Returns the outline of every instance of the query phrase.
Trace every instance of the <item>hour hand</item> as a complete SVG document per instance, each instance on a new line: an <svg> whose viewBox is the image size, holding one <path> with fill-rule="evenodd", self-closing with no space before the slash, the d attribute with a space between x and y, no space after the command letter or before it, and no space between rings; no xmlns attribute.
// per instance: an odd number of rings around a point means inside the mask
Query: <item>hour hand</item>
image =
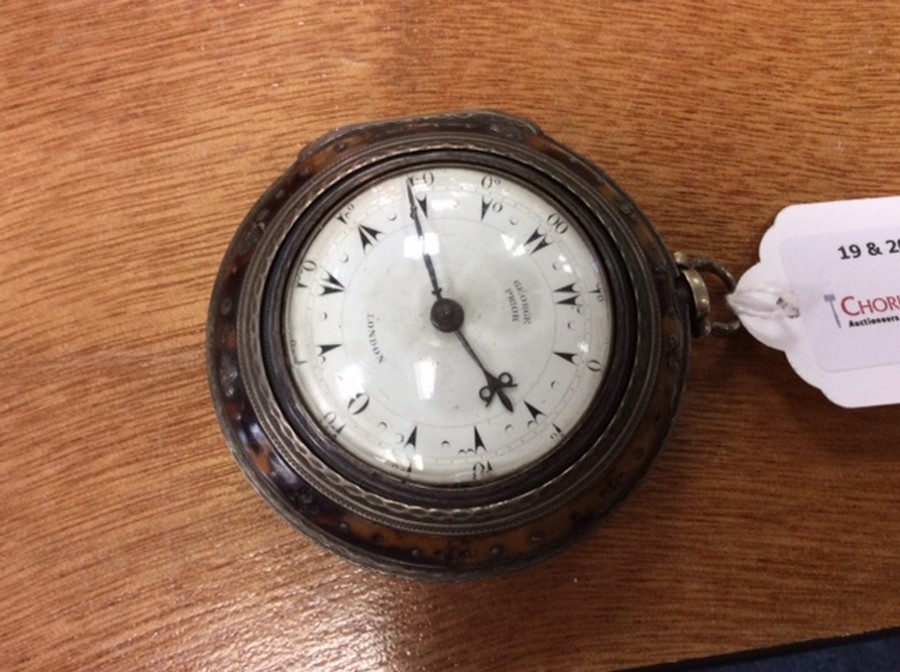
<svg viewBox="0 0 900 672"><path fill-rule="evenodd" d="M512 388L516 386L511 375L507 372L503 372L496 377L485 371L487 380L487 384L480 389L479 394L480 397L488 407L496 394L502 404L508 411L513 412L513 407L512 402L504 391L505 388Z"/></svg>
<svg viewBox="0 0 900 672"><path fill-rule="evenodd" d="M463 347L480 369L485 377L486 384L479 389L479 397L488 407L496 395L499 399L506 411L513 412L513 404L504 389L516 387L512 375L507 372L503 372L498 376L494 376L484 365L460 329L460 323L455 332Z"/></svg>

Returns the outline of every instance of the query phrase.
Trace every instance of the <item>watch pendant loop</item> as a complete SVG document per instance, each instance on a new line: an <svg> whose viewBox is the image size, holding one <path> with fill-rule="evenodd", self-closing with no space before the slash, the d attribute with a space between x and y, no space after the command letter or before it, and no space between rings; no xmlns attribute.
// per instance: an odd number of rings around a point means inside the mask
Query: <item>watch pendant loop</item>
<svg viewBox="0 0 900 672"><path fill-rule="evenodd" d="M690 256L681 252L675 252L674 257L683 277L691 291L691 328L693 337L699 339L711 334L718 337L730 335L740 329L740 320L732 313L732 319L725 321L715 321L710 319L711 309L711 302L709 289L701 274L703 272L710 273L719 279L729 293L734 291L736 284L733 275L718 263L708 258Z"/></svg>

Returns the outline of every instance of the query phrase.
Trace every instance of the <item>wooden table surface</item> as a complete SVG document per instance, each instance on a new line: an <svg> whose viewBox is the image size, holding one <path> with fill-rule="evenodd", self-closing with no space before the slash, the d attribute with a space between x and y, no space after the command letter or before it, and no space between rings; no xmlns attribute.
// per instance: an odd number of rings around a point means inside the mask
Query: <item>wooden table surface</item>
<svg viewBox="0 0 900 672"><path fill-rule="evenodd" d="M207 303L221 255L248 208L304 144L337 125L460 108L495 108L526 116L606 169L638 201L672 248L711 254L739 274L755 262L759 239L780 209L790 203L900 194L900 6L895 3L752 3L435 2L31 2L12 0L0 8L0 145L2 301L0 512L0 667L4 670L607 670L900 625L900 424L897 407L840 410L794 376L783 357L747 336L697 342L684 409L666 452L635 495L588 542L532 571L472 584L426 585L379 576L331 556L292 531L252 491L226 449L208 394L203 353Z"/></svg>

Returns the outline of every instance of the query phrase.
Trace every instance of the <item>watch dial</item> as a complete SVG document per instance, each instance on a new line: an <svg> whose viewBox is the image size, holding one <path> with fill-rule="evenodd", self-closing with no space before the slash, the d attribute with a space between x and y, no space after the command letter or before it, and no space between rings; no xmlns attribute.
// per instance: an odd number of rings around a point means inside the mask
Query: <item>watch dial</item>
<svg viewBox="0 0 900 672"><path fill-rule="evenodd" d="M551 197L510 175L459 165L434 165L381 178L351 195L316 226L292 266L285 295L283 330L293 381L305 408L330 438L351 456L400 479L433 486L477 483L512 475L548 456L575 430L592 407L611 356L613 317L606 272L590 239Z"/></svg>

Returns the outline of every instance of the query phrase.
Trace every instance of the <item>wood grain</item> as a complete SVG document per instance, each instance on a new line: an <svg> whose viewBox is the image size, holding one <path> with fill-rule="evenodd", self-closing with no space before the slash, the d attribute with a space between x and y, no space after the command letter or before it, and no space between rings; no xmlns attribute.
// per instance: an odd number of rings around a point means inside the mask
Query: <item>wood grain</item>
<svg viewBox="0 0 900 672"><path fill-rule="evenodd" d="M2 192L0 361L3 456L0 460L0 666L5 670L145 669L324 670L604 670L900 625L900 428L896 406L850 412L836 408L793 376L783 357L744 336L698 343L684 411L669 447L645 484L601 531L580 547L530 572L475 584L438 586L394 580L356 568L317 549L276 518L244 481L224 445L208 398L203 357L205 311L219 259L246 210L306 142L341 124L436 111L491 107L533 118L549 133L602 165L636 198L673 248L709 253L739 273L755 261L757 242L779 209L791 203L900 193L900 78L899 7L892 3L645 3L365 2L12 2L0 8L0 131Z"/></svg>

